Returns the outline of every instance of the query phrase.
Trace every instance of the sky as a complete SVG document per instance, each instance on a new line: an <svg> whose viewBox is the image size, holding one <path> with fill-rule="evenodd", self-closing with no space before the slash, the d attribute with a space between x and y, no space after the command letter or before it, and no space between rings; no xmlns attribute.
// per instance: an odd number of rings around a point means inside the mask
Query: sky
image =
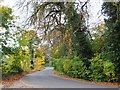
<svg viewBox="0 0 120 90"><path fill-rule="evenodd" d="M4 0L4 2L0 3L3 5L13 7L14 5L14 1L12 0Z"/></svg>
<svg viewBox="0 0 120 90"><path fill-rule="evenodd" d="M89 23L91 27L93 27L98 24L104 21L104 17L99 15L101 15L101 13L100 12L103 1L104 0L90 0L90 7L88 8L89 10L90 16ZM14 7L13 11L13 14L15 14L15 16L19 16L20 18L20 20L18 20L19 26L21 22L22 23L26 17L27 16L22 15L20 11L17 10L14 6L15 6L15 0L4 0L4 4L3 2L2 5L8 6L12 8ZM83 0L85 1L87 0Z"/></svg>
<svg viewBox="0 0 120 90"><path fill-rule="evenodd" d="M102 7L103 1L101 0L90 0L91 5L90 9L91 17L90 15L91 19L90 17L90 22L92 25L97 24L104 21L104 18L102 14L101 16L101 12L100 12Z"/></svg>

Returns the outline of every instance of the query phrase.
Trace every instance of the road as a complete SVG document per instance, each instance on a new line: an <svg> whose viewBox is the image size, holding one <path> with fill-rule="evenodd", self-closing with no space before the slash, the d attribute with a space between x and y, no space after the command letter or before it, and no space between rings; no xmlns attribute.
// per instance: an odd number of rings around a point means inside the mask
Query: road
<svg viewBox="0 0 120 90"><path fill-rule="evenodd" d="M29 74L25 76L21 79L20 78L20 82L24 83L25 84L29 87L30 85L30 87L39 88L118 88L116 87L101 85L93 84L85 82L81 82L77 80L72 80L65 78L60 77L56 75L52 74L53 68L47 68L41 71L35 72L36 73Z"/></svg>

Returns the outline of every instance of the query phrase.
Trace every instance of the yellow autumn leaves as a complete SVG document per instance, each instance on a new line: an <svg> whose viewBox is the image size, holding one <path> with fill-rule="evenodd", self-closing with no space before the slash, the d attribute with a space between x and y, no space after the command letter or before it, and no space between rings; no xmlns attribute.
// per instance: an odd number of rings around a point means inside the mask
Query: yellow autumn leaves
<svg viewBox="0 0 120 90"><path fill-rule="evenodd" d="M35 64L35 68L36 70L40 70L44 68L44 63L45 65L44 58L46 57L42 56L40 57L36 57L36 60L34 64Z"/></svg>

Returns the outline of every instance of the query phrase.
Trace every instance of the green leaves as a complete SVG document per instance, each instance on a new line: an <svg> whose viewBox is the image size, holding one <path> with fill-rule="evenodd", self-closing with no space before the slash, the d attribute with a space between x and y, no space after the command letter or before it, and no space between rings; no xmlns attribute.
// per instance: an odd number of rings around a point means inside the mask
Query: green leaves
<svg viewBox="0 0 120 90"><path fill-rule="evenodd" d="M29 44L28 40L23 37L19 40L20 45L23 46L28 46Z"/></svg>
<svg viewBox="0 0 120 90"><path fill-rule="evenodd" d="M80 58L76 56L72 58L71 59L66 57L59 59L55 59L54 62L55 63L54 66L56 70L61 72L71 77L77 78L81 78L88 79L89 73L90 73L87 69L83 61L79 59Z"/></svg>
<svg viewBox="0 0 120 90"><path fill-rule="evenodd" d="M12 13L12 9L4 6L0 6L0 15L1 17L0 18L3 18L1 19L0 20L0 27L3 27L7 29L9 28L10 20L13 20L13 16L11 15ZM1 20L2 20L2 21L1 22Z"/></svg>
<svg viewBox="0 0 120 90"><path fill-rule="evenodd" d="M115 67L113 63L109 60L105 58L104 58L102 54L96 54L95 57L92 58L91 61L90 69L92 70L92 74L90 75L92 80L97 81L115 81Z"/></svg>
<svg viewBox="0 0 120 90"><path fill-rule="evenodd" d="M90 65L88 69L85 62L85 61L81 59L78 58L80 57L74 56L73 58L63 57L65 58L56 59L52 60L54 61L54 66L56 70L61 72L71 77L75 78L79 78L89 80L101 82L101 81L112 82L117 80L115 73L115 67L113 63L109 60L104 57L106 56L102 56L106 54L96 54L90 61Z"/></svg>
<svg viewBox="0 0 120 90"><path fill-rule="evenodd" d="M107 3L103 3L102 9L103 7L103 13L105 16L106 14L108 18L105 20L106 25L108 29L107 29L105 33L105 38L106 36L105 41L106 41L104 45L105 45L105 52L106 52L108 53L106 58L110 60L114 65L115 67L114 66L115 70L115 74L117 78L117 76L120 77L120 71L119 73L120 69L119 67L120 65L120 30L119 32L120 28L120 17L119 19L120 15L120 10L119 12L120 8L120 1L115 3L113 2ZM118 82L120 82L120 78L118 78Z"/></svg>

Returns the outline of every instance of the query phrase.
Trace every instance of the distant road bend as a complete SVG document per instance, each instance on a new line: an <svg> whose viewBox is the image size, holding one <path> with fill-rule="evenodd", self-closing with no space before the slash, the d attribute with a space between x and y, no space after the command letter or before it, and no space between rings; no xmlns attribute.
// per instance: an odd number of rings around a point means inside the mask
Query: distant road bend
<svg viewBox="0 0 120 90"><path fill-rule="evenodd" d="M25 76L21 79L19 80L22 82L36 88L119 88L116 86L117 87L113 86L109 86L103 85L93 84L85 82L83 82L76 80L72 80L60 77L51 73L53 72L51 71L55 70L51 67L47 67L47 68L41 71L36 72L31 74L29 74Z"/></svg>

